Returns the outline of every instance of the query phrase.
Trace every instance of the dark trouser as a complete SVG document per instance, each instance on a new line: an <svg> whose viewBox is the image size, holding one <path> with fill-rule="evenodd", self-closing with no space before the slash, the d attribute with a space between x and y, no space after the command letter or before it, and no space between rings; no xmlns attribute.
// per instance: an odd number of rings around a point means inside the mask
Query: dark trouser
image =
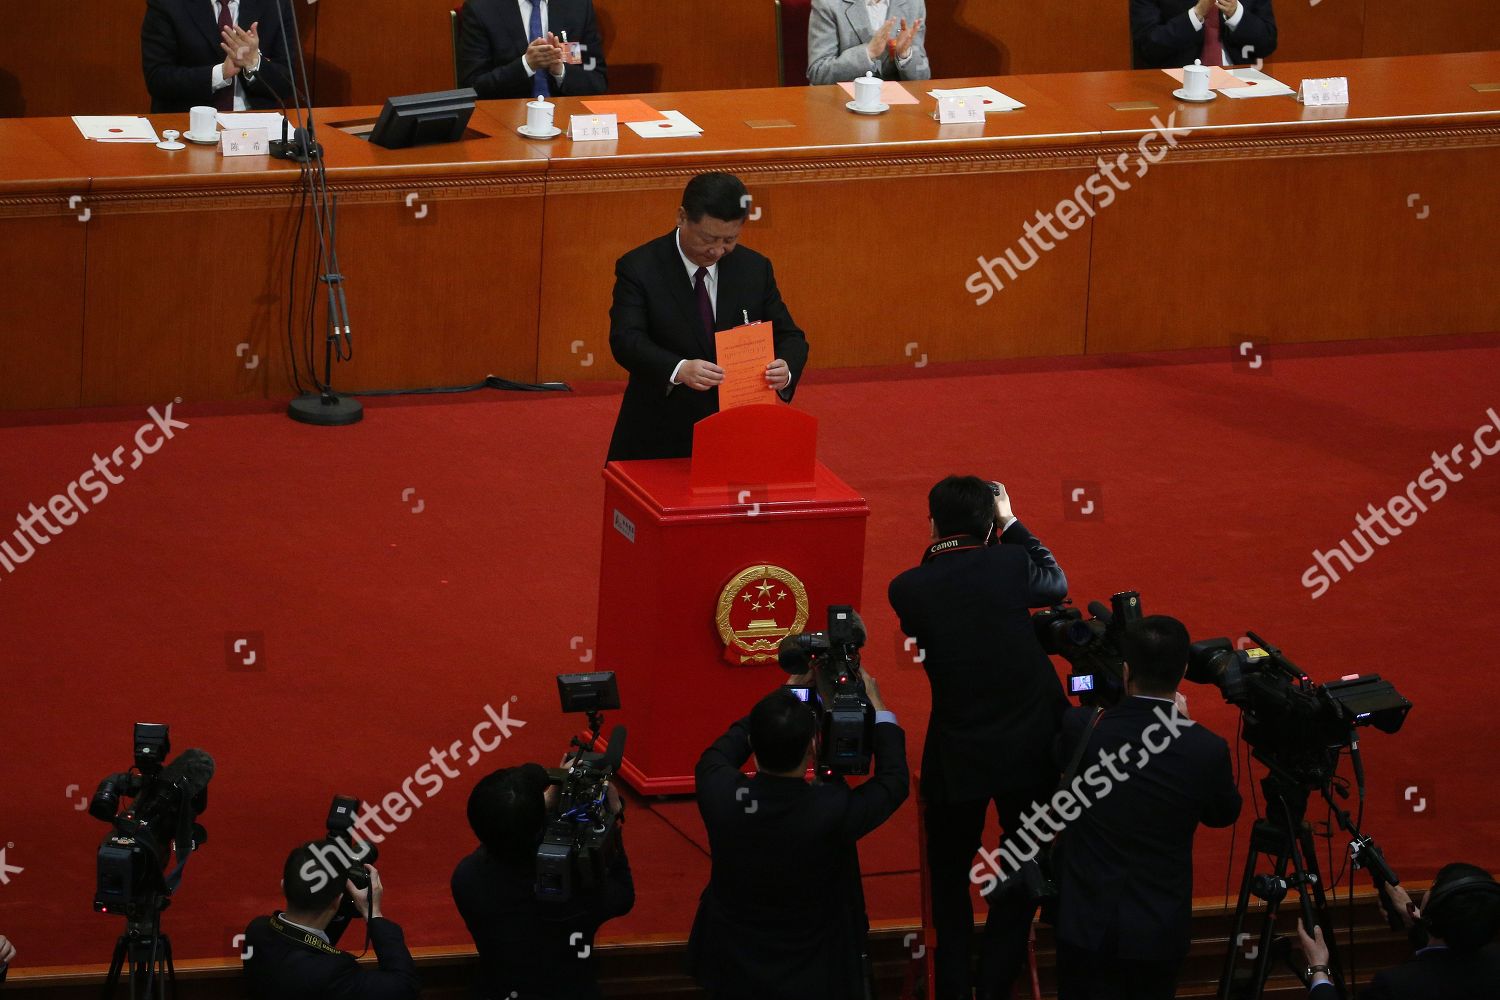
<svg viewBox="0 0 1500 1000"><path fill-rule="evenodd" d="M973 920L970 873L980 846L989 798L957 802L926 802L924 816L937 946L935 958L936 1000L969 1000L973 986L970 972ZM1025 963L1028 934L1035 908L1024 891L993 892L981 942L978 982L981 997L1007 998ZM1036 802L1046 801L1055 791L1054 783L1025 790L1001 793L993 799L1003 835L1020 828L1020 816Z"/></svg>
<svg viewBox="0 0 1500 1000"><path fill-rule="evenodd" d="M1057 972L1060 1000L1173 1000L1182 960L1130 960L1086 950L1059 940L1057 947Z"/></svg>

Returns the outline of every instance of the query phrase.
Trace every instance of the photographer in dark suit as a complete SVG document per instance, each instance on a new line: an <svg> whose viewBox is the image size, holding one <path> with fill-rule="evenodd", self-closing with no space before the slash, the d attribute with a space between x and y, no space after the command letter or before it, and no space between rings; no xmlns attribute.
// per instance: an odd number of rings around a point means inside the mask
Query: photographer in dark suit
<svg viewBox="0 0 1500 1000"><path fill-rule="evenodd" d="M1134 68L1178 68L1201 61L1204 66L1246 65L1271 56L1277 48L1277 29L1271 0L1129 0Z"/></svg>
<svg viewBox="0 0 1500 1000"><path fill-rule="evenodd" d="M276 108L292 99L291 64L296 39L288 39L281 30L285 10L277 11L277 0L148 0L141 32L143 70L153 113L187 112L193 106L214 106L222 112Z"/></svg>
<svg viewBox="0 0 1500 1000"><path fill-rule="evenodd" d="M1014 832L1026 807L1051 795L1058 776L1050 756L1066 700L1053 666L1035 636L1028 609L1061 601L1067 592L1066 578L1049 551L1016 519L1004 489L974 477L950 476L932 487L928 499L932 542L919 565L892 580L887 594L905 633L915 639L933 692L920 778L938 945L935 959L938 1000L970 996L973 916L969 872L981 840L986 813L993 801L1003 832ZM980 996L1006 997L1022 965L1033 907L1022 893L990 897L979 975Z"/></svg>
<svg viewBox="0 0 1500 1000"><path fill-rule="evenodd" d="M474 88L481 99L540 98L601 94L606 91L607 77L603 46L591 0L467 0L463 7L458 52L459 78L465 86ZM575 61L570 61L570 45L582 43Z"/></svg>
<svg viewBox="0 0 1500 1000"><path fill-rule="evenodd" d="M1500 929L1500 887L1488 871L1472 864L1450 863L1441 868L1418 909L1403 887L1387 885L1382 887L1404 920L1415 951L1412 958L1396 968L1378 973L1359 994L1360 1000L1456 1000L1500 996L1500 948L1495 941ZM1328 952L1320 926L1310 938L1299 919L1296 926L1307 964L1311 1000L1339 1000L1336 986L1328 979Z"/></svg>
<svg viewBox="0 0 1500 1000"><path fill-rule="evenodd" d="M677 458L691 456L694 423L718 410L718 387L725 373L716 363L714 332L760 321L771 322L775 361L766 370L767 385L790 402L808 355L807 342L781 298L770 261L747 247L736 247L749 210L748 194L740 179L720 172L694 176L684 191L675 230L625 254L617 263L610 333L612 356L630 375L606 460Z"/></svg>
<svg viewBox="0 0 1500 1000"><path fill-rule="evenodd" d="M873 676L864 673L865 690L875 711L873 775L854 790L840 780L807 782L805 776L813 760L816 721L812 710L785 687L769 694L700 756L696 769L697 803L710 839L712 876L701 897L689 940L690 970L716 1000L857 1000L864 996L863 946L868 930L858 866L857 841L892 816L910 790L903 731L885 707ZM748 779L740 770L754 752L758 772Z"/></svg>
<svg viewBox="0 0 1500 1000"><path fill-rule="evenodd" d="M1070 759L1085 732L1089 733L1082 760L1090 776L1088 796L1074 789L1082 810L1061 835L1055 858L1058 898L1056 927L1059 1000L1126 997L1153 1000L1174 998L1178 973L1191 943L1192 847L1197 826L1224 827L1234 824L1242 807L1226 741L1188 718L1185 699L1176 692L1188 664L1190 638L1182 623L1165 616L1149 616L1127 625L1121 640L1126 698L1101 714L1090 732L1091 709L1073 709L1065 716L1057 758Z"/></svg>
<svg viewBox="0 0 1500 1000"><path fill-rule="evenodd" d="M420 996L420 981L400 927L382 915L383 886L378 870L366 864L370 885L362 891L346 880L348 867L330 863L330 858L340 858L336 842L307 842L292 851L285 862L282 883L288 909L269 917L255 917L245 932L244 970L251 995L264 1000L406 1000ZM379 968L361 967L353 955L337 950L337 934L329 935L346 895L366 924ZM343 918L336 925L342 930Z"/></svg>
<svg viewBox="0 0 1500 1000"><path fill-rule="evenodd" d="M629 913L636 897L623 842L611 862L604 885L592 894L578 893L567 902L542 902L535 897L536 857L547 815L557 795L541 765L531 763L492 772L478 783L468 799L468 820L481 846L458 863L451 880L452 896L476 945L480 958L476 991L477 997L531 1000L597 1000L600 994L591 955L596 930L608 920ZM622 822L623 804L612 784L607 791L607 805Z"/></svg>

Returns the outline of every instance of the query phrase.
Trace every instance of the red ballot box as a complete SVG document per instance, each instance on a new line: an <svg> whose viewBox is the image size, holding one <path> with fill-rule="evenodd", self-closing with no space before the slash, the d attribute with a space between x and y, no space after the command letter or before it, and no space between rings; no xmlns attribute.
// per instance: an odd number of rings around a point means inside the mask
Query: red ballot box
<svg viewBox="0 0 1500 1000"><path fill-rule="evenodd" d="M608 714L607 726L620 723L629 727L622 777L636 791L652 794L692 794L696 759L725 729L786 677L776 661L777 645L785 635L826 629L829 604L859 604L868 502L814 458L816 419L783 405L750 405L710 416L696 426L694 459L612 462L606 467L596 669L616 671L622 709Z"/></svg>

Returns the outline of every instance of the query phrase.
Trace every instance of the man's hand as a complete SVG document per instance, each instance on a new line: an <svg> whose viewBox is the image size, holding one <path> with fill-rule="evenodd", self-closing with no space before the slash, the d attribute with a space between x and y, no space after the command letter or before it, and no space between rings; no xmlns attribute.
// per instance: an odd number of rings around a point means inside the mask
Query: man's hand
<svg viewBox="0 0 1500 1000"><path fill-rule="evenodd" d="M239 69L251 69L257 66L260 59L260 41L258 35L258 22L254 22L248 31L237 26L223 29L221 33L221 47Z"/></svg>
<svg viewBox="0 0 1500 1000"><path fill-rule="evenodd" d="M867 695L874 710L878 712L887 710L886 706L882 699L876 679L873 674L862 670L862 674Z"/></svg>
<svg viewBox="0 0 1500 1000"><path fill-rule="evenodd" d="M766 379L769 386L777 392L781 392L789 385L791 378L789 367L787 361L780 359L776 359L766 368Z"/></svg>
<svg viewBox="0 0 1500 1000"><path fill-rule="evenodd" d="M1223 14L1226 19L1233 17L1237 10L1239 5L1239 0L1215 0L1217 7Z"/></svg>
<svg viewBox="0 0 1500 1000"><path fill-rule="evenodd" d="M903 19L901 23L901 29L892 43L897 59L905 58L910 52L918 33L922 27L923 19L919 18L909 25Z"/></svg>
<svg viewBox="0 0 1500 1000"><path fill-rule="evenodd" d="M1405 927L1410 930L1420 916L1420 910L1413 914L1414 907L1410 896L1404 887L1399 885L1383 884L1382 890L1399 914Z"/></svg>
<svg viewBox="0 0 1500 1000"><path fill-rule="evenodd" d="M531 41L525 53L526 62L535 71L546 69L550 71L555 67L562 65L563 57L562 49L556 38L550 32Z"/></svg>
<svg viewBox="0 0 1500 1000"><path fill-rule="evenodd" d="M1178 715L1183 718L1189 718L1187 698L1181 691L1177 691L1174 696L1174 704Z"/></svg>
<svg viewBox="0 0 1500 1000"><path fill-rule="evenodd" d="M618 791L613 783L606 783L606 799L607 805L613 815L618 816L623 810L623 804L620 798Z"/></svg>
<svg viewBox="0 0 1500 1000"><path fill-rule="evenodd" d="M867 48L867 55L872 62L880 62L884 55L896 25L895 19L888 19L874 34Z"/></svg>
<svg viewBox="0 0 1500 1000"><path fill-rule="evenodd" d="M1002 528L1006 522L1014 516L1011 501L1003 484L993 483L999 487L999 492L995 499L995 504L997 520L997 529Z"/></svg>
<svg viewBox="0 0 1500 1000"><path fill-rule="evenodd" d="M0 935L0 966L4 966L9 964L15 956L16 952L14 947L5 936Z"/></svg>
<svg viewBox="0 0 1500 1000"><path fill-rule="evenodd" d="M383 885L378 870L369 864L364 866L370 877L370 887L366 890L359 890L350 882L346 881L345 889L353 902L360 916L367 920L382 916L381 907L383 892Z"/></svg>
<svg viewBox="0 0 1500 1000"><path fill-rule="evenodd" d="M1295 920L1301 948L1309 967L1328 964L1329 951L1324 941L1321 926L1315 926L1313 935L1309 937L1300 916Z"/></svg>
<svg viewBox="0 0 1500 1000"><path fill-rule="evenodd" d="M1206 20L1210 11L1217 5L1218 0L1196 0L1196 2L1194 10L1200 20Z"/></svg>
<svg viewBox="0 0 1500 1000"><path fill-rule="evenodd" d="M724 370L716 364L705 360L685 360L678 373L679 383L699 391L706 391L720 385L724 378Z"/></svg>

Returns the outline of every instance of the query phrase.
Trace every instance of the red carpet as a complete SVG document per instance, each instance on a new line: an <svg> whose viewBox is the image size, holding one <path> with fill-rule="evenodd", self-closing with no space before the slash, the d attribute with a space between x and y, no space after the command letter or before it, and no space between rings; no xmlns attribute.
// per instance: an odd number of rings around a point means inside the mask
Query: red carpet
<svg viewBox="0 0 1500 1000"><path fill-rule="evenodd" d="M552 675L579 667L595 621L601 463L620 388L608 385L567 397L481 396L372 403L365 423L342 431L304 428L275 413L177 406L173 415L190 423L27 561L0 575L4 755L0 929L18 945L22 966L107 961L120 920L91 913L94 854L106 827L74 807L105 774L129 766L133 720L171 722L174 750L203 746L219 761L204 822L211 834L165 919L180 958L230 955L232 934L278 901L279 864L292 843L318 835L332 793L379 799L502 704L527 725L425 803L382 848L388 912L419 946L466 942L446 889L452 866L472 845L463 810L473 780L495 766L560 756L571 724L557 712ZM862 608L872 632L867 662L905 723L914 760L923 739L928 690L918 667L898 664L899 637L884 597L887 580L914 562L925 540L925 490L943 473L972 471L1006 481L1021 516L1057 552L1080 602L1138 588L1147 611L1175 614L1199 637L1258 630L1318 679L1372 670L1393 679L1416 706L1404 731L1365 740L1371 794L1365 822L1403 876L1422 878L1455 856L1495 865L1500 812L1490 793L1497 740L1488 719L1500 693L1492 652L1500 525L1500 456L1463 473L1439 502L1315 602L1300 581L1314 550L1336 548L1367 503L1383 503L1500 408L1500 338L1279 350L1264 372L1235 371L1223 353L811 374L797 402L822 420L823 459L872 502ZM0 515L43 504L133 435L145 411L11 416L0 429ZM633 809L627 833L640 898L634 914L606 928L613 935L685 932L707 872L703 833L690 801ZM873 918L916 917L914 812L909 805L863 848ZM1199 836L1198 893L1223 892L1231 842L1227 832ZM1189 689L1194 716L1227 735L1236 719L1211 690ZM232 669L226 644L235 633L260 633L253 669ZM1096 505L1086 518L1064 501L1076 482ZM731 718L744 707L703 704Z"/></svg>

